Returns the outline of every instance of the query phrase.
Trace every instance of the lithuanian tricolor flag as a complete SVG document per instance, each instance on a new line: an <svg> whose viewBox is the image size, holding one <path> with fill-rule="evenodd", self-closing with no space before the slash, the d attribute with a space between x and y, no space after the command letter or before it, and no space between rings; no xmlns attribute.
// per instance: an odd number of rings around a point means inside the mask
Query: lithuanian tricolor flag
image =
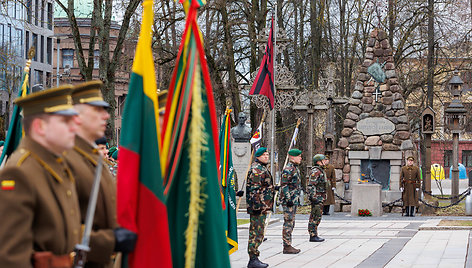
<svg viewBox="0 0 472 268"><path fill-rule="evenodd" d="M143 5L144 10L140 35L138 42L129 86L129 90L125 105L120 143L117 182L118 186L117 195L118 199L117 204L118 222L121 226L139 234L134 252L123 258L122 266L139 268L152 267L172 267L170 244L167 216L167 209L164 202L163 185L160 166L158 137L159 129L158 105L154 65L151 47L151 40L153 17L153 0L145 0Z"/></svg>
<svg viewBox="0 0 472 268"><path fill-rule="evenodd" d="M221 180L225 204L224 218L227 241L229 249L229 254L231 254L238 250L238 244L237 221L236 213L235 190L234 191L235 184L234 171L232 159L230 136L231 125L230 116L231 110L227 109L224 116L222 126L221 124L219 139L220 144Z"/></svg>
<svg viewBox="0 0 472 268"><path fill-rule="evenodd" d="M204 3L196 0L184 0L183 4L187 15L185 28L183 33L174 71L168 92L161 153L165 187L165 193L168 211L173 263L174 267L230 267L223 217L223 202L219 179L219 152L216 115L214 102L208 68L203 47L203 39L197 23L197 9Z"/></svg>

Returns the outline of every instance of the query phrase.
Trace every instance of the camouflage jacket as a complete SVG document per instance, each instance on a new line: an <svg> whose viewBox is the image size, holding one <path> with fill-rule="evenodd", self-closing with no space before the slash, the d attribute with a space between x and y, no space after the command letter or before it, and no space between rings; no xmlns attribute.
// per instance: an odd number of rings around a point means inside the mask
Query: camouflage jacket
<svg viewBox="0 0 472 268"><path fill-rule="evenodd" d="M275 192L274 187L273 179L266 165L256 160L252 165L249 171L247 177L246 196L247 206L248 204L247 212L250 214L256 214L260 213L264 214L269 211L271 211L273 207L274 197Z"/></svg>
<svg viewBox="0 0 472 268"><path fill-rule="evenodd" d="M326 175L322 167L318 166L319 165L314 165L312 169L311 173L308 179L307 186L307 193L309 200L313 203L323 203L326 198L326 194L327 186L328 184Z"/></svg>
<svg viewBox="0 0 472 268"><path fill-rule="evenodd" d="M281 180L280 192L279 201L285 206L288 201L292 201L294 205L300 205L299 199L301 188L301 178L299 169L297 165L291 162L289 162L285 168L282 173Z"/></svg>

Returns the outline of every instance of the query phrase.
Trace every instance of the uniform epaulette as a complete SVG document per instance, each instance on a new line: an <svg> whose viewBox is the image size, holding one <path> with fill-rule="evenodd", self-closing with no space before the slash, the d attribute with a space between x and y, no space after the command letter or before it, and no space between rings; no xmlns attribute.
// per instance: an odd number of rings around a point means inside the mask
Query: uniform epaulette
<svg viewBox="0 0 472 268"><path fill-rule="evenodd" d="M22 154L18 160L16 164L17 167L20 167L23 163L31 154L32 153L28 150L22 148L20 149L19 150L20 154Z"/></svg>

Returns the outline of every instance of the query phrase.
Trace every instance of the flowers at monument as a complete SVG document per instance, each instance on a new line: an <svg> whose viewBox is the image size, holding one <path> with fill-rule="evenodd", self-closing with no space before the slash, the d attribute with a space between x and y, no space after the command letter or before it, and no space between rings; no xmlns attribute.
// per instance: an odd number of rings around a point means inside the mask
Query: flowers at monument
<svg viewBox="0 0 472 268"><path fill-rule="evenodd" d="M358 216L364 216L364 217L368 216L372 216L372 213L367 209L358 209Z"/></svg>

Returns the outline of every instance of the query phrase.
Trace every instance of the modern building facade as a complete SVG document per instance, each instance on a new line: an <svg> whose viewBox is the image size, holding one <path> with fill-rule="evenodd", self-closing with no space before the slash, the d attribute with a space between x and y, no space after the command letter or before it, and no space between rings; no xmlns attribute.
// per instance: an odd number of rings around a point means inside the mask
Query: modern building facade
<svg viewBox="0 0 472 268"><path fill-rule="evenodd" d="M25 1L6 1L1 4L0 9L0 115L4 115L13 108L10 104L17 94L20 86L23 71L28 54L29 49L34 46L36 53L32 61L29 80L31 89L34 85L40 85L44 87L51 85L52 77L52 59L54 27L53 22L53 0L27 0ZM8 117L4 118L8 121Z"/></svg>

